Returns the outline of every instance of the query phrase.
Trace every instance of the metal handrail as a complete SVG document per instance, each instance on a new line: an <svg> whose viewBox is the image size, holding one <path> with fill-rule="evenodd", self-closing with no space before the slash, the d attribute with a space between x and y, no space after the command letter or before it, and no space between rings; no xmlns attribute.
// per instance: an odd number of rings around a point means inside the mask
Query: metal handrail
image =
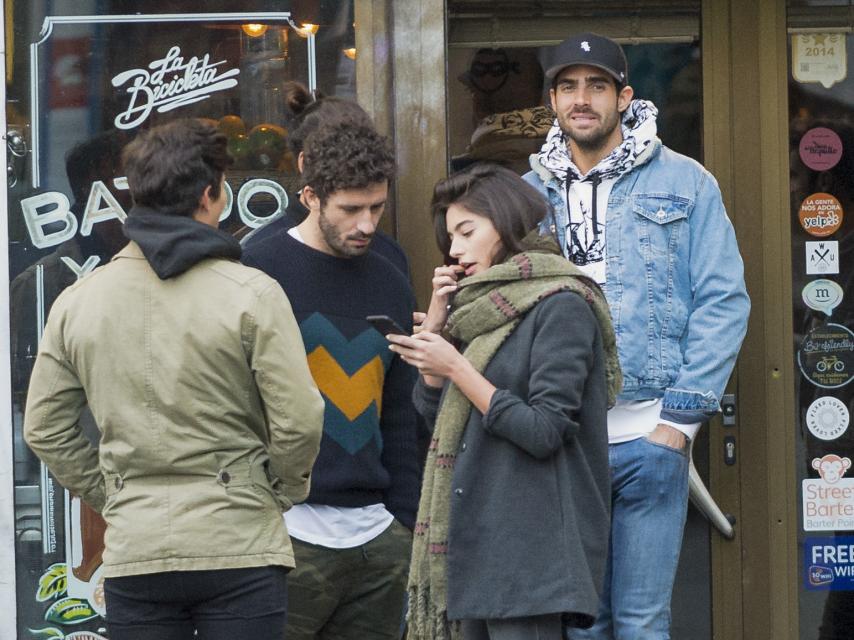
<svg viewBox="0 0 854 640"><path fill-rule="evenodd" d="M736 536L733 527L735 523L735 516L723 512L712 497L695 467L693 459L693 446L694 442L692 439L689 454L689 496L692 502L698 509L725 538L731 540Z"/></svg>

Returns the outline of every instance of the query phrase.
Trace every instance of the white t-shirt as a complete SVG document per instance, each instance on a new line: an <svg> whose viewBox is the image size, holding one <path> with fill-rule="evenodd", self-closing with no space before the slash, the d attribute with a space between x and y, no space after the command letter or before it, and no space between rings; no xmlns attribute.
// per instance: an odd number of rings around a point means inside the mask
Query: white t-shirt
<svg viewBox="0 0 854 640"><path fill-rule="evenodd" d="M638 401L620 401L607 413L609 444L615 444L630 441L639 438L648 436L658 424L665 424L673 427L686 435L689 439L693 440L697 433L702 423L680 424L660 418L662 399L653 399Z"/></svg>
<svg viewBox="0 0 854 640"><path fill-rule="evenodd" d="M593 183L587 175L581 180L574 180L570 182L569 192L563 191L563 197L569 214L566 232L566 253L569 260L601 286L606 283L606 255L605 228L608 200L617 178L602 180L596 187L596 222L594 226L592 205Z"/></svg>
<svg viewBox="0 0 854 640"><path fill-rule="evenodd" d="M350 548L362 545L377 537L390 526L394 518L382 503L359 507L342 507L304 503L293 506L284 516L289 535L304 542L330 548ZM288 234L300 242L305 243L296 226L288 229Z"/></svg>
<svg viewBox="0 0 854 640"><path fill-rule="evenodd" d="M382 503L361 507L341 507L304 503L296 505L284 515L289 535L304 542L330 548L350 548L362 545L374 539L389 527L394 518Z"/></svg>

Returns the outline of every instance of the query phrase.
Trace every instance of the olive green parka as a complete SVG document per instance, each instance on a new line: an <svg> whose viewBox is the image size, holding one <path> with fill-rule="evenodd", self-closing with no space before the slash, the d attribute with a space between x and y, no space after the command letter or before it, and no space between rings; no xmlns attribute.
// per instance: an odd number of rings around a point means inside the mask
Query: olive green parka
<svg viewBox="0 0 854 640"><path fill-rule="evenodd" d="M204 258L173 278L159 279L137 243L131 242L107 264L62 292L52 307L32 375L24 421L25 440L63 486L101 512L107 523L104 558L105 576L112 577L168 571L238 568L271 565L294 567L293 552L281 513L308 495L310 474L321 440L324 404L308 368L301 336L289 303L279 284L264 274L230 259ZM101 433L98 449L86 439L77 423L87 401Z"/></svg>

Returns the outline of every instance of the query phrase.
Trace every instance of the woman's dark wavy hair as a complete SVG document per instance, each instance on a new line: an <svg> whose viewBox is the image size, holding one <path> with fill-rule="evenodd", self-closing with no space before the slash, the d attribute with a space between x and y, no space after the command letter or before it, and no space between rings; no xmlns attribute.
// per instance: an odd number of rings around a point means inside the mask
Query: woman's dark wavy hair
<svg viewBox="0 0 854 640"><path fill-rule="evenodd" d="M297 157L303 150L306 138L322 126L344 121L369 127L374 126L370 116L354 101L332 96L325 96L318 92L313 97L305 85L295 81L287 81L284 86L284 102L291 115L289 123L288 144L290 149Z"/></svg>
<svg viewBox="0 0 854 640"><path fill-rule="evenodd" d="M123 149L122 160L130 192L135 203L153 209L162 214L190 217L195 213L205 189L210 185L212 198L219 198L222 176L233 161L227 150L227 138L213 126L196 119L178 119L151 129L141 134Z"/></svg>
<svg viewBox="0 0 854 640"><path fill-rule="evenodd" d="M432 211L437 244L448 262L453 262L449 254L451 243L446 225L446 216L449 206L456 204L473 213L488 218L498 232L503 248L494 258L493 265L502 262L510 256L523 251L521 240L538 226L548 213L549 206L545 198L533 187L511 170L494 164L476 164L442 180L435 185L432 201Z"/></svg>

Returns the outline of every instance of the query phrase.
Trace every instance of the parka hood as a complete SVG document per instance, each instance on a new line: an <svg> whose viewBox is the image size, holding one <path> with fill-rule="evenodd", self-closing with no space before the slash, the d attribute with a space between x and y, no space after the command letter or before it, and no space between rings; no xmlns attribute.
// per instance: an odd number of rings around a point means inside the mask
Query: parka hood
<svg viewBox="0 0 854 640"><path fill-rule="evenodd" d="M133 206L123 227L124 235L138 244L148 262L159 278L163 280L174 277L188 270L203 259L210 258L221 258L237 260L241 257L241 246L237 240L223 232L189 217L163 214L144 206Z"/></svg>

